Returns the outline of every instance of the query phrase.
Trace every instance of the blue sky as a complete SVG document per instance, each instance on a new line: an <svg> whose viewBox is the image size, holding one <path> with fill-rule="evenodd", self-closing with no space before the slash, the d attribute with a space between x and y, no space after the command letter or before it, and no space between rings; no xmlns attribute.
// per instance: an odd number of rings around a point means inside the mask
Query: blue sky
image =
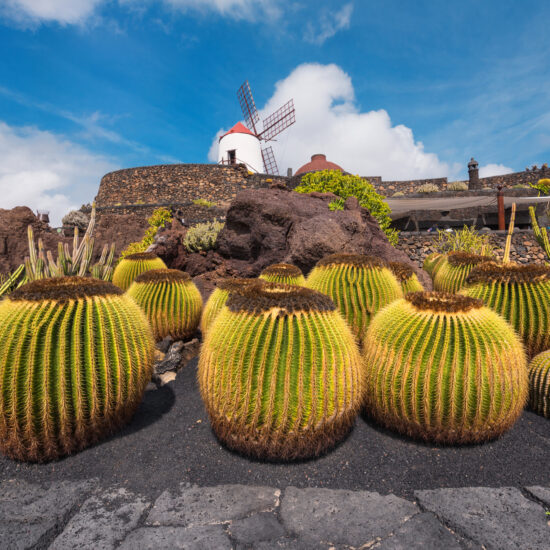
<svg viewBox="0 0 550 550"><path fill-rule="evenodd" d="M550 6L549 1L409 1L207 0L0 0L0 196L0 208L23 204L51 209L57 219L65 209L93 200L101 175L110 169L168 162L210 162L209 152L216 135L242 118L235 91L248 77L257 103L265 115L294 96L297 121L274 146L281 171L304 164L312 153L323 152L349 171L392 179L447 176L452 179L466 178L466 162L475 155L487 175L550 161L550 42L547 34Z"/></svg>

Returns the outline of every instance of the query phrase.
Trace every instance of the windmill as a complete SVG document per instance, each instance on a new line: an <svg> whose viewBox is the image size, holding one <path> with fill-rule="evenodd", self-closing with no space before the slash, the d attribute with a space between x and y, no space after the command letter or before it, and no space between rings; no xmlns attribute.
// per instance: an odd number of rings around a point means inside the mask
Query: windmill
<svg viewBox="0 0 550 550"><path fill-rule="evenodd" d="M295 123L295 111L293 99L289 100L286 104L262 121L262 131L259 130L260 117L254 101L248 80L239 88L237 94L247 127L238 122L229 132L219 138L219 162L223 164L232 164L243 163L256 171L260 171L262 163L266 174L279 174L272 146L262 146L262 142L268 143L290 126Z"/></svg>

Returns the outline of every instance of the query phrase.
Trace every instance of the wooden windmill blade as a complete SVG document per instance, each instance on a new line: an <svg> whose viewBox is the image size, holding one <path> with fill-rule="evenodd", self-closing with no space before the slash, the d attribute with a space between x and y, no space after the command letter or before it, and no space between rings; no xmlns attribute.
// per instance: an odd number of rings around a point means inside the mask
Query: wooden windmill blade
<svg viewBox="0 0 550 550"><path fill-rule="evenodd" d="M269 141L282 132L291 125L295 123L295 111L293 99L290 99L287 103L272 114L263 121L263 131L257 136L266 141Z"/></svg>
<svg viewBox="0 0 550 550"><path fill-rule="evenodd" d="M271 145L261 149L262 156L265 172L266 174L279 175L279 173L274 154Z"/></svg>
<svg viewBox="0 0 550 550"><path fill-rule="evenodd" d="M252 94L248 80L246 80L237 92L238 99L246 122L249 128L253 130L257 135L256 124L260 119Z"/></svg>

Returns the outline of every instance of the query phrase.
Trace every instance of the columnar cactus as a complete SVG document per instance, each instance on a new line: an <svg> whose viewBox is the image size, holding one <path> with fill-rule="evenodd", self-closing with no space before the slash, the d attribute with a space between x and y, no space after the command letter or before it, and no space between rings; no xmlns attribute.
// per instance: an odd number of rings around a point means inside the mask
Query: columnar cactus
<svg viewBox="0 0 550 550"><path fill-rule="evenodd" d="M153 253L144 252L129 255L122 259L116 267L113 276L113 283L124 290L128 289L137 276L148 271L158 269L164 269L167 267L162 259Z"/></svg>
<svg viewBox="0 0 550 550"><path fill-rule="evenodd" d="M531 362L529 366L529 405L532 410L538 414L550 419L550 349L537 355Z"/></svg>
<svg viewBox="0 0 550 550"><path fill-rule="evenodd" d="M448 254L445 261L440 264L433 280L435 291L444 291L454 293L458 292L466 285L466 279L473 268L483 263L492 261L491 257L457 251L453 251Z"/></svg>
<svg viewBox="0 0 550 550"><path fill-rule="evenodd" d="M305 279L301 270L297 267L293 265L284 263L274 264L264 269L260 275L259 278L269 282L303 286L305 283Z"/></svg>
<svg viewBox="0 0 550 550"><path fill-rule="evenodd" d="M443 254L437 253L433 253L426 257L423 263L423 269L428 272L432 279L432 281L435 277L439 268L446 259L446 256Z"/></svg>
<svg viewBox="0 0 550 550"><path fill-rule="evenodd" d="M140 402L152 372L154 342L149 323L140 308L118 288L110 283L92 278L64 277L34 281L12 292L0 305L0 448L8 457L28 461L43 461L57 458L82 449L115 431L129 420Z"/></svg>
<svg viewBox="0 0 550 550"><path fill-rule="evenodd" d="M203 310L200 323L200 329L204 337L217 316L226 304L230 294L241 292L250 286L257 286L265 283L263 280L256 279L236 278L229 278L221 280L210 296Z"/></svg>
<svg viewBox="0 0 550 550"><path fill-rule="evenodd" d="M306 286L329 296L335 303L357 339L361 341L372 317L382 307L403 296L400 284L384 260L374 257L356 254L334 254L321 259L309 275L306 282Z"/></svg>
<svg viewBox="0 0 550 550"><path fill-rule="evenodd" d="M200 355L198 373L200 390L214 430L220 440L230 448L256 457L273 460L301 459L319 455L340 441L350 429L364 397L364 372L353 336L331 300L327 296L303 287L266 283L231 295L209 330Z"/></svg>
<svg viewBox="0 0 550 550"><path fill-rule="evenodd" d="M482 299L485 305L502 315L516 330L522 338L531 357L550 348L550 267L538 264L523 265L509 264L499 264L492 262L477 267L469 276L467 280L468 286L463 292L469 296Z"/></svg>
<svg viewBox="0 0 550 550"><path fill-rule="evenodd" d="M410 292L415 292L424 290L423 286L418 279L416 274L411 266L405 263L399 262L390 262L389 266L394 275L400 283L403 294Z"/></svg>
<svg viewBox="0 0 550 550"><path fill-rule="evenodd" d="M151 324L156 340L161 340L169 335L176 339L185 339L192 335L197 329L200 321L202 308L202 296L188 274L179 270L165 269L158 269L145 272L138 276L131 285L127 292L145 312Z"/></svg>
<svg viewBox="0 0 550 550"><path fill-rule="evenodd" d="M364 347L364 364L367 374L366 411L377 421L388 428L413 437L436 442L454 444L479 442L497 437L511 427L519 417L527 399L528 387L526 356L521 341L510 326L498 314L483 306L482 301L460 295L438 292L416 292L390 304L375 316L367 332Z"/></svg>

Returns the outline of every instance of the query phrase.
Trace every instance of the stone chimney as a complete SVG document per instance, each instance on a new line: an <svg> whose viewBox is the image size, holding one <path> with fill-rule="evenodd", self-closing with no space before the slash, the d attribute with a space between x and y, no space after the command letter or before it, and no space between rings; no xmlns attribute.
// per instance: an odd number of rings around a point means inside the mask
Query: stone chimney
<svg viewBox="0 0 550 550"><path fill-rule="evenodd" d="M470 190L481 189L481 183L479 177L479 166L477 161L472 157L468 164L469 182L469 186L468 186Z"/></svg>

